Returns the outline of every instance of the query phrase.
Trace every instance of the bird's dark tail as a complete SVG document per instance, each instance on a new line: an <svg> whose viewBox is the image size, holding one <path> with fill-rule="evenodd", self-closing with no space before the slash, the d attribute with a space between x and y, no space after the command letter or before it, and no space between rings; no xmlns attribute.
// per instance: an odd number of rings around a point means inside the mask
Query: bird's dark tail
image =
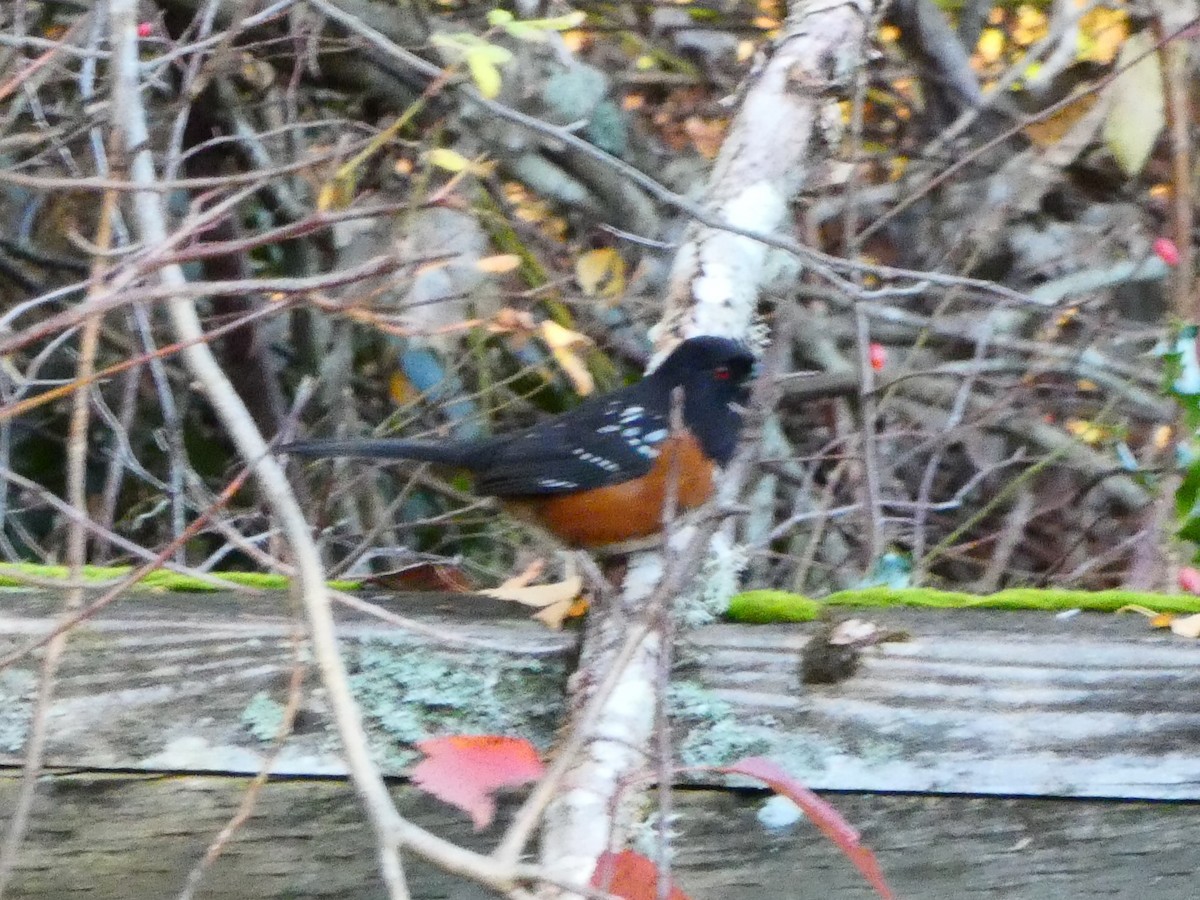
<svg viewBox="0 0 1200 900"><path fill-rule="evenodd" d="M470 469L481 465L481 445L475 442L448 441L443 443L394 439L318 440L292 442L280 448L280 453L319 458L338 457L384 459L403 459L428 462Z"/></svg>

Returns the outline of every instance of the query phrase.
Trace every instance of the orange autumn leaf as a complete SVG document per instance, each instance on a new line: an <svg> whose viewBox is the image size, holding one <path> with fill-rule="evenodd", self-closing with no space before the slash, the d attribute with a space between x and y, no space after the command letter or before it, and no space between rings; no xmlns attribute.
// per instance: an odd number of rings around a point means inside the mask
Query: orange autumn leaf
<svg viewBox="0 0 1200 900"><path fill-rule="evenodd" d="M658 900L658 873L655 864L646 857L631 850L625 850L618 853L607 851L600 856L591 880L591 886L624 900ZM668 896L670 900L688 900L687 895L672 884Z"/></svg>

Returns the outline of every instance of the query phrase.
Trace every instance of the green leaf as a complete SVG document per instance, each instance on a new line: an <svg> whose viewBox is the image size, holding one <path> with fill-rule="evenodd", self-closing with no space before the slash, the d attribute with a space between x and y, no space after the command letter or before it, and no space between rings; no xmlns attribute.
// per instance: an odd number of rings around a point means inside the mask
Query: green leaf
<svg viewBox="0 0 1200 900"><path fill-rule="evenodd" d="M1178 539L1191 543L1195 546L1200 544L1200 518L1189 518L1177 532ZM1200 557L1200 551L1193 554L1193 561Z"/></svg>
<svg viewBox="0 0 1200 900"><path fill-rule="evenodd" d="M1182 520L1190 520L1195 521L1195 512L1197 499L1200 494L1200 462L1189 467L1175 495L1177 516Z"/></svg>

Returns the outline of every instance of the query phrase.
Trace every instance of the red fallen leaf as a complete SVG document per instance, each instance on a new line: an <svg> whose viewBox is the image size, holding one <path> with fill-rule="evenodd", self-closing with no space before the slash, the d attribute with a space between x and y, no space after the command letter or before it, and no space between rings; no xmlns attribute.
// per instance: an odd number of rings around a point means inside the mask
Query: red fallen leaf
<svg viewBox="0 0 1200 900"><path fill-rule="evenodd" d="M470 593L474 588L467 573L460 567L429 562L419 562L402 568L373 575L362 580L364 584L395 591L417 591L424 592L445 591L463 593Z"/></svg>
<svg viewBox="0 0 1200 900"><path fill-rule="evenodd" d="M1193 567L1182 567L1178 574L1178 584L1181 589L1193 594L1200 594L1200 571Z"/></svg>
<svg viewBox="0 0 1200 900"><path fill-rule="evenodd" d="M525 739L486 735L463 735L431 739L417 743L418 748L427 755L414 769L411 776L416 786L443 801L470 813L476 832L490 825L495 812L495 803L491 793L500 788L517 786L539 779L545 770L535 748Z"/></svg>
<svg viewBox="0 0 1200 900"><path fill-rule="evenodd" d="M868 349L869 360L871 368L876 371L882 370L886 363L887 355L886 348L881 344L877 342L871 342Z"/></svg>
<svg viewBox="0 0 1200 900"><path fill-rule="evenodd" d="M137 30L138 37L143 39L148 38L154 34L154 24L148 21L143 21L138 23Z"/></svg>
<svg viewBox="0 0 1200 900"><path fill-rule="evenodd" d="M658 873L655 864L644 856L631 850L624 850L619 853L606 851L599 859L591 880L590 885L624 900L658 900ZM672 884L670 889L669 900L688 900L688 896Z"/></svg>
<svg viewBox="0 0 1200 900"><path fill-rule="evenodd" d="M796 803L823 834L838 846L882 898L894 900L894 895L885 880L873 853L861 844L859 833L843 819L836 809L801 784L775 763L763 757L753 757L741 760L730 766L716 769L723 773L744 775L763 782L773 790Z"/></svg>
<svg viewBox="0 0 1200 900"><path fill-rule="evenodd" d="M1178 265L1180 261L1180 252L1175 242L1168 238L1164 237L1157 237L1153 243L1153 249L1156 255L1164 262L1168 265L1173 267Z"/></svg>

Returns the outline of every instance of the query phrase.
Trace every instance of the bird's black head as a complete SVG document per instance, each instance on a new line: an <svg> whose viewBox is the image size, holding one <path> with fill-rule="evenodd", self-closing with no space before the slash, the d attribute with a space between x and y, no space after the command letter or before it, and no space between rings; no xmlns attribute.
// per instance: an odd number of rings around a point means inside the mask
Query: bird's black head
<svg viewBox="0 0 1200 900"><path fill-rule="evenodd" d="M665 388L668 395L677 387L682 387L684 396L683 417L684 423L700 442L707 455L723 465L729 462L736 447L741 424L741 414L732 405L746 403L749 392L749 382L755 363L755 357L745 345L732 339L712 336L700 336L683 341L649 377Z"/></svg>

